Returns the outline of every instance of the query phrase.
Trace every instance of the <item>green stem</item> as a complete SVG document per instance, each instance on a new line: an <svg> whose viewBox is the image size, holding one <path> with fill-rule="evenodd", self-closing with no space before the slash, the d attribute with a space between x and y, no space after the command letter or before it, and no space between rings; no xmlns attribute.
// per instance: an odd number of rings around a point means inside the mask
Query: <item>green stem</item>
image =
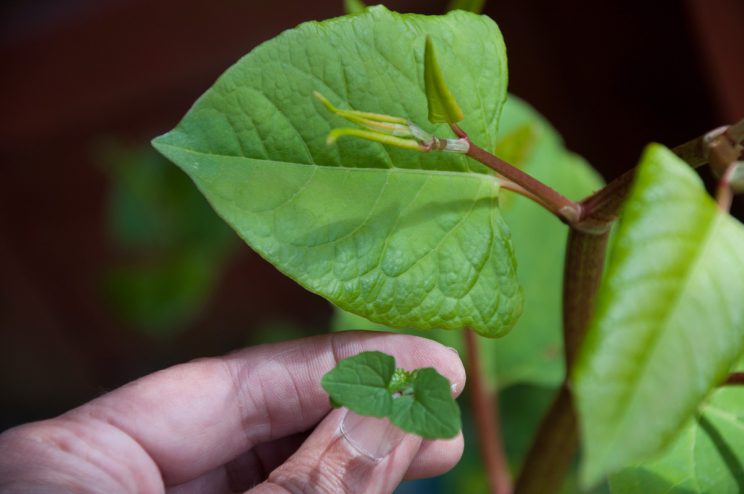
<svg viewBox="0 0 744 494"><path fill-rule="evenodd" d="M480 361L477 337L471 329L467 328L464 331L468 382L473 416L478 434L478 441L480 446L482 459L487 476L489 487L489 492L493 494L512 494L512 482L507 459L503 449L497 400L498 392L490 392L484 379L485 373Z"/></svg>

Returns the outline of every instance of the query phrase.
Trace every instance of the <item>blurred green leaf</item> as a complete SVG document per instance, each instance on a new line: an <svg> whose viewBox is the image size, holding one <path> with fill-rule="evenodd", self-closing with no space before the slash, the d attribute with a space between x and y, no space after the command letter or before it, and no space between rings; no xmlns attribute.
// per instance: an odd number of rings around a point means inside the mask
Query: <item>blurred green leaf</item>
<svg viewBox="0 0 744 494"><path fill-rule="evenodd" d="M347 15L354 14L358 14L362 13L367 10L367 5L361 0L344 0L344 10Z"/></svg>
<svg viewBox="0 0 744 494"><path fill-rule="evenodd" d="M450 0L447 9L449 11L456 10L458 9L472 12L477 14L481 14L485 5L486 0Z"/></svg>
<svg viewBox="0 0 744 494"><path fill-rule="evenodd" d="M670 151L659 145L650 145L643 154L633 187L621 213L620 225L613 243L606 276L598 293L596 313L572 374L583 445L582 479L589 484L632 463L643 461L667 447L713 388L723 380L744 349L744 233L744 226L720 209L709 196L696 173Z"/></svg>
<svg viewBox="0 0 744 494"><path fill-rule="evenodd" d="M126 146L110 142L99 147L98 158L110 179L110 192L107 219L109 234L118 254L115 264L109 267L103 278L104 293L109 304L125 322L140 330L153 333L170 333L181 329L200 312L208 302L236 238L228 227L217 217L186 175L178 170L151 149Z"/></svg>
<svg viewBox="0 0 744 494"><path fill-rule="evenodd" d="M691 420L670 446L661 455L646 463L624 469L610 478L612 494L633 494L641 492L645 494L690 493L703 494L735 494L744 492L744 389L732 386L720 389L702 406L700 415Z"/></svg>

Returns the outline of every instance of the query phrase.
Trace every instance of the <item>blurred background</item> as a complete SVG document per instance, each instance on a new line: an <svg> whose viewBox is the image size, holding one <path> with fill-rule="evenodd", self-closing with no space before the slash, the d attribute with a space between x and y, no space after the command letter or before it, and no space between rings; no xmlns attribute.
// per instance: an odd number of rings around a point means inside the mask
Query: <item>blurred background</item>
<svg viewBox="0 0 744 494"><path fill-rule="evenodd" d="M145 373L197 357L224 353L244 345L328 331L332 310L324 300L303 290L249 250L214 214L183 174L152 151L148 140L173 127L195 99L230 65L258 44L303 21L342 15L342 1L168 0L5 0L0 6L0 161L3 171L0 186L0 430L25 421L50 417ZM634 165L645 143L655 141L674 146L744 115L744 65L735 49L744 47L744 0L587 1L491 0L484 11L500 25L509 50L510 90L535 105L562 133L569 148L585 156L608 180ZM387 7L404 12L442 13L446 0L388 0Z"/></svg>

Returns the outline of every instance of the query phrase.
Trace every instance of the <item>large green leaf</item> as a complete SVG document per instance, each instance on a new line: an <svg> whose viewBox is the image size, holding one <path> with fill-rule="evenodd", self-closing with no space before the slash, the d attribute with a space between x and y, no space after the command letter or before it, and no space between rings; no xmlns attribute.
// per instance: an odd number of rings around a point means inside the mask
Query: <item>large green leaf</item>
<svg viewBox="0 0 744 494"><path fill-rule="evenodd" d="M467 117L460 124L477 143L494 148L497 124L506 92L506 62L502 36L490 19L459 11L440 17L396 14L377 6L362 14L321 22L306 23L260 46L227 71L196 103L176 129L154 141L154 145L192 177L217 211L260 254L299 283L346 309L392 326L453 329L469 326L490 337L509 331L520 314L522 301L508 230L498 212L498 183L483 165L452 154L418 153L351 139L327 147L324 137L341 122L311 95L316 89L329 97L336 106L406 117L432 132L447 133L447 126L426 124L427 109L423 77L424 42L428 34L437 45L440 64L452 68L449 83Z"/></svg>
<svg viewBox="0 0 744 494"><path fill-rule="evenodd" d="M499 340L479 339L480 355L490 386L504 388L516 383L532 383L549 386L557 385L564 377L564 367L562 350L561 293L567 227L532 201L512 193L504 193L501 197L501 209L510 227L519 266L519 279L525 294L525 310L513 331ZM572 198L577 199L588 195L601 186L602 180L585 161L564 148L561 138L539 114L520 98L510 95L503 109L496 149L498 155ZM333 324L334 330L353 329L387 330L383 326L339 310ZM463 352L462 338L460 334L444 331L415 332L410 330L406 332L432 338Z"/></svg>
<svg viewBox="0 0 744 494"><path fill-rule="evenodd" d="M629 464L644 460L666 447L694 413L704 398L724 377L742 352L744 339L744 226L720 210L706 192L696 173L666 148L651 144L643 155L634 185L622 212L619 228L613 244L607 273L599 292L595 317L573 371L573 381L584 447L583 480L590 483Z"/></svg>
<svg viewBox="0 0 744 494"><path fill-rule="evenodd" d="M715 392L710 400L703 405L700 416L693 419L663 455L649 462L625 469L610 478L612 494L683 494L687 493L724 494L735 494L744 492L744 389L737 387L727 387Z"/></svg>

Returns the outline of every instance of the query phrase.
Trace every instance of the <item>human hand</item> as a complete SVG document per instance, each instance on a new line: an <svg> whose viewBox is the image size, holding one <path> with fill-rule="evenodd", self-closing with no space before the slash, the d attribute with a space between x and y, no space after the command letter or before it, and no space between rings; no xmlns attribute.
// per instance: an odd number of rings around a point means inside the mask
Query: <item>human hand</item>
<svg viewBox="0 0 744 494"><path fill-rule="evenodd" d="M137 380L56 418L20 426L0 434L0 492L61 493L65 492L208 493L242 492L253 487L252 493L318 492L392 492L401 480L433 476L449 470L460 458L463 446L462 434L451 440L424 441L419 437L404 433L384 420L358 416L344 409L332 410L319 381L340 360L363 351L378 350L393 355L399 366L409 369L432 366L450 380L457 394L464 388L465 374L457 353L433 341L406 335L368 332L345 332L244 349L223 357L204 359L172 367Z"/></svg>

